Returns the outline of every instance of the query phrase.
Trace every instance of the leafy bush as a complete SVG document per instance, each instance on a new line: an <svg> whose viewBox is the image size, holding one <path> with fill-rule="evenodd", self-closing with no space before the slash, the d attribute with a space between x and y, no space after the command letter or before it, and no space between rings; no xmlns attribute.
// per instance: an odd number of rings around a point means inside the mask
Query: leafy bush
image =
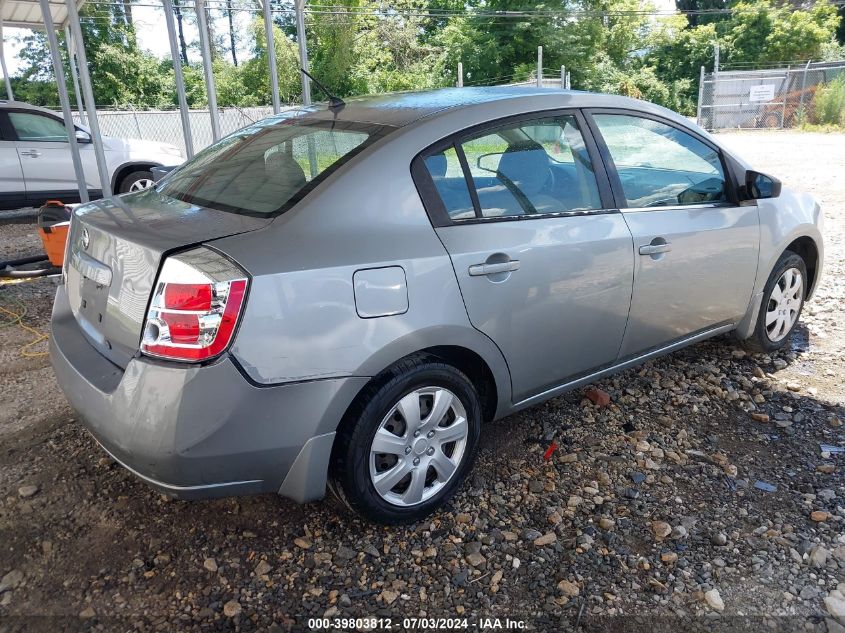
<svg viewBox="0 0 845 633"><path fill-rule="evenodd" d="M821 87L816 91L815 102L815 114L816 122L820 124L839 125L845 125L845 73L842 73L834 80L826 85Z"/></svg>

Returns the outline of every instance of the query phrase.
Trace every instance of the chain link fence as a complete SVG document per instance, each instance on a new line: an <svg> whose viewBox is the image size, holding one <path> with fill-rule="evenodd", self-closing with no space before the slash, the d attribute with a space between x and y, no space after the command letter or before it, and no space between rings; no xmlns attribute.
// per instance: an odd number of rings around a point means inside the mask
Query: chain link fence
<svg viewBox="0 0 845 633"><path fill-rule="evenodd" d="M105 109L97 111L97 119L103 135L126 139L138 139L165 142L177 146L185 152L185 144L179 110L137 110L129 108L117 110ZM224 136L273 114L273 108L268 106L239 108L220 108L219 113L221 133ZM195 153L213 143L210 114L208 109L189 110L189 118ZM77 123L85 123L76 112L74 118Z"/></svg>
<svg viewBox="0 0 845 633"><path fill-rule="evenodd" d="M794 128L805 122L817 122L816 111L816 95L820 87L830 83L845 72L844 61L809 63L796 67L760 70L722 71L710 73L702 73L699 94L697 118L698 124L708 130L733 129L775 129Z"/></svg>
<svg viewBox="0 0 845 633"><path fill-rule="evenodd" d="M185 145L179 109L154 110L136 109L129 106L121 109L98 108L97 117L102 135L125 139L138 139L165 142L177 146L185 153ZM271 106L258 106L256 107L228 107L219 109L221 137L274 114ZM213 143L210 114L209 109L193 109L188 112L195 153L201 150ZM569 79L559 77L551 78L547 76L541 79L543 88L561 89ZM536 77L529 80L505 85L537 87ZM75 111L73 120L84 125L88 122ZM282 111L299 108L295 105L282 106Z"/></svg>

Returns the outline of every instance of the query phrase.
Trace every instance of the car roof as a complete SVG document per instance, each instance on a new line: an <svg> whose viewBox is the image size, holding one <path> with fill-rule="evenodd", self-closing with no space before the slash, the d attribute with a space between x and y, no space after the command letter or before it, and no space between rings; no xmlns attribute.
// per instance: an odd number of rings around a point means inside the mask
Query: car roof
<svg viewBox="0 0 845 633"><path fill-rule="evenodd" d="M0 109L20 109L36 111L46 113L55 116L60 116L62 115L54 110L52 110L24 102L18 101L0 100Z"/></svg>
<svg viewBox="0 0 845 633"><path fill-rule="evenodd" d="M412 92L404 92L347 98L343 107L329 108L325 103L304 108L306 118L375 123L398 127L402 127L434 115L463 108L467 108L504 100L524 100L531 103L531 109L542 110L559 104L564 97L567 106L576 108L597 107L630 108L644 111L657 110L664 115L670 111L650 103L621 96L570 90L516 86L480 87L449 88Z"/></svg>

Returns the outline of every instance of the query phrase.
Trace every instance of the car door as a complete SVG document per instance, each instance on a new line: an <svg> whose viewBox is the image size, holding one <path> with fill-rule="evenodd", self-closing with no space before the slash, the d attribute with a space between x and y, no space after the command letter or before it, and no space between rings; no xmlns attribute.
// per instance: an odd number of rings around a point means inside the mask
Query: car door
<svg viewBox="0 0 845 633"><path fill-rule="evenodd" d="M615 360L622 340L630 302L633 266L632 239L621 213L613 208L607 178L580 114L571 110L547 114L536 114L470 130L438 144L417 158L414 172L438 235L452 260L471 323L499 346L509 366L515 403L520 402Z"/></svg>
<svg viewBox="0 0 845 633"><path fill-rule="evenodd" d="M630 316L620 353L620 360L653 350L692 335L736 323L745 314L752 293L758 256L759 226L756 206L739 205L719 148L706 139L672 122L648 115L628 111L596 110L588 113L595 131L619 205L633 236L636 261Z"/></svg>
<svg viewBox="0 0 845 633"><path fill-rule="evenodd" d="M0 126L0 208L16 208L22 206L26 203L26 192L23 174L14 139Z"/></svg>
<svg viewBox="0 0 845 633"><path fill-rule="evenodd" d="M45 195L59 196L63 194L78 195L78 188L65 126L61 119L36 111L12 110L7 113L10 126L16 136L16 146L26 184L28 197L33 204L41 204ZM89 191L100 189L95 157L92 147L89 143L79 143L79 149L87 184Z"/></svg>

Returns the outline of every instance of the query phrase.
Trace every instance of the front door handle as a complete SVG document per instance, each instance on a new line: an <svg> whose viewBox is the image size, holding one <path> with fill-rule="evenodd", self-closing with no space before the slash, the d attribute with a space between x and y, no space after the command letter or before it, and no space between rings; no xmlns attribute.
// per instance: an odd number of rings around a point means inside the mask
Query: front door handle
<svg viewBox="0 0 845 633"><path fill-rule="evenodd" d="M649 256L664 253L671 251L671 244L667 242L658 243L654 242L653 243L639 247L639 255Z"/></svg>
<svg viewBox="0 0 845 633"><path fill-rule="evenodd" d="M31 150L23 150L19 153L22 155L31 157L36 158L40 156L41 152L37 150L33 149Z"/></svg>
<svg viewBox="0 0 845 633"><path fill-rule="evenodd" d="M478 264L470 266L468 271L470 276L484 276L510 272L518 270L520 266L519 260L512 260L504 262Z"/></svg>

